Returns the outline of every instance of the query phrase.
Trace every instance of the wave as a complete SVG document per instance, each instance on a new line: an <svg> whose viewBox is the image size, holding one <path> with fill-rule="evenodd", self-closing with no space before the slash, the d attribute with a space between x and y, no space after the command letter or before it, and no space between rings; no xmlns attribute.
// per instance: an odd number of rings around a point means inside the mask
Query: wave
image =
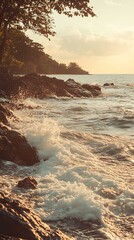
<svg viewBox="0 0 134 240"><path fill-rule="evenodd" d="M79 106L80 107L71 107L67 110L69 111L76 112L80 112L88 110L87 109L87 108Z"/></svg>
<svg viewBox="0 0 134 240"><path fill-rule="evenodd" d="M134 141L128 137L114 136L106 134L95 134L94 133L68 129L53 118L47 117L47 111L48 105L43 102L36 102L40 108L29 109L17 110L13 112L18 118L19 122L12 122L11 125L25 135L30 144L36 147L40 160L38 165L31 167L19 167L7 165L5 171L10 170L3 178L6 190L13 189L14 182L19 179L24 175L32 175L38 180L38 187L36 190L20 193L29 199L29 194L34 208L37 210L44 219L51 222L56 221L57 223L66 221L83 222L83 225L90 222L93 227L96 223L96 229L104 230L112 236L112 232L115 233L114 237L108 237L113 240L116 234L122 239L128 231L128 219L132 219L133 214L132 210L134 206L133 197L133 184L132 175L133 167ZM131 239L132 233L132 221L130 221L130 226L129 239ZM15 167L15 176L11 175L11 168ZM35 105L28 100L27 105ZM9 179L10 183L5 179L9 173ZM117 123L117 119L112 119ZM83 231L81 225L81 231ZM15 191L20 191L16 189Z"/></svg>

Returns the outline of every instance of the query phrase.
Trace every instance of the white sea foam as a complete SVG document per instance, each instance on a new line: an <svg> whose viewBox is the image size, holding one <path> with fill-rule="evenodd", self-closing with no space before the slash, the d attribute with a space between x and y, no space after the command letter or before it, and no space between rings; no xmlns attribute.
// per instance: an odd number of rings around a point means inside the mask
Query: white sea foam
<svg viewBox="0 0 134 240"><path fill-rule="evenodd" d="M93 192L88 190L87 189L84 184L76 182L72 183L68 182L56 181L52 182L53 177L50 175L51 180L48 184L48 188L44 190L44 192L41 191L41 187L39 190L35 191L35 195L39 195L39 197L41 193L41 197L42 198L38 197L37 209L38 207L39 212L43 213L42 209L43 211L44 209L44 218L48 220L57 220L67 218L74 218L83 220L96 219L101 219L102 215L101 204L97 204L95 200L95 196Z"/></svg>
<svg viewBox="0 0 134 240"><path fill-rule="evenodd" d="M125 146L123 142L118 142L119 139L114 138L107 135L103 136L97 136L90 134L80 133L73 131L68 131L56 121L47 117L43 118L42 113L39 122L35 121L36 117L33 111L33 116L27 114L27 110L19 112L21 118L26 119L18 123L17 129L18 127L26 137L32 146L35 146L38 152L39 157L41 161L37 168L36 165L36 174L34 174L39 183L37 190L34 191L32 198L36 209L42 216L45 220L57 220L67 218L75 218L83 220L89 220L98 219L103 223L103 217L107 209L105 206L106 202L112 199L117 199L114 207L108 208L114 215L119 209L118 205L120 205L119 197L120 193L120 179L114 175L112 166L111 168L99 161L101 156L105 157L104 161L111 162L111 158L116 158L119 154L123 153L123 148ZM133 206L131 202L127 207L128 210ZM128 198L124 195L123 201ZM47 162L42 160L47 159Z"/></svg>
<svg viewBox="0 0 134 240"><path fill-rule="evenodd" d="M95 200L96 194L83 183L82 182L83 176L85 171L87 167L85 166L74 167L72 166L80 163L84 161L87 156L93 157L93 155L87 153L86 147L82 146L67 139L62 138L60 135L61 128L54 120L46 118L38 124L30 123L27 116L28 123L27 127L23 127L24 122L19 124L21 130L28 140L32 146L35 146L38 152L41 162L38 167L38 171L37 176L39 181L39 185L37 189L34 194L39 196L35 203L39 202L37 203L38 211L45 210L44 216L46 219L53 220L73 217L83 219L85 220L90 219L102 219L101 203ZM73 179L75 180L71 181L71 174ZM43 159L49 159L44 162Z"/></svg>
<svg viewBox="0 0 134 240"><path fill-rule="evenodd" d="M2 97L0 97L0 102L9 102L9 99Z"/></svg>
<svg viewBox="0 0 134 240"><path fill-rule="evenodd" d="M42 101L39 101L33 98L34 99L30 98L25 99L23 100L23 104L27 107L38 108L38 107L42 107L41 103L40 102Z"/></svg>
<svg viewBox="0 0 134 240"><path fill-rule="evenodd" d="M70 218L78 219L83 221L92 220L98 220L106 224L109 228L110 235L113 240L117 239L114 233L118 233L119 239L123 239L127 230L129 220L124 220L132 216L134 206L133 199L133 165L134 143L132 137L132 124L130 124L130 128L126 128L128 133L123 138L121 135L126 133L125 127L121 129L120 121L117 122L118 118L130 118L133 122L133 109L126 101L123 107L120 99L112 102L114 96L105 97L105 99L95 99L89 100L85 99L79 100L78 99L65 101L52 99L42 100L31 99L24 102L25 105L35 107L33 110L28 108L21 110L14 111L20 122L13 122L12 126L18 129L24 134L31 145L36 147L40 159L40 163L34 167L26 168L24 170L26 174L30 173L38 180L38 188L32 192L30 196L35 208L45 220L56 220ZM22 169L17 169L18 173L18 178L22 177ZM11 180L11 184L6 188L13 188L13 183ZM132 235L130 233L128 239L130 240ZM29 191L22 194L28 195Z"/></svg>

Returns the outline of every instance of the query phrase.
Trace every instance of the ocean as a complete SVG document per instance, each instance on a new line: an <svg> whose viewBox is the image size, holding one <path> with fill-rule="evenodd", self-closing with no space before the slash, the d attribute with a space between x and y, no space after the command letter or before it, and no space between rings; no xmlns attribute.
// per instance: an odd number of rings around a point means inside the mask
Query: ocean
<svg viewBox="0 0 134 240"><path fill-rule="evenodd" d="M24 134L30 144L36 148L40 159L40 163L32 167L21 167L9 162L5 162L5 168L2 173L3 186L7 192L14 191L26 200L31 202L33 209L39 213L43 220L60 229L76 240L111 239L111 240L126 239L130 240L134 239L134 232L133 228L134 218L134 75L93 75L54 75L54 77L65 80L70 78L80 83L97 84L102 87L102 95L95 98L57 98L56 96L46 99L23 99L17 101L24 104L26 108L14 110L13 114L17 117L18 121L9 120L12 127ZM21 191L14 187L19 180L28 175L33 175L38 182L38 186L36 190ZM107 87L103 86L106 83L112 83L112 85Z"/></svg>

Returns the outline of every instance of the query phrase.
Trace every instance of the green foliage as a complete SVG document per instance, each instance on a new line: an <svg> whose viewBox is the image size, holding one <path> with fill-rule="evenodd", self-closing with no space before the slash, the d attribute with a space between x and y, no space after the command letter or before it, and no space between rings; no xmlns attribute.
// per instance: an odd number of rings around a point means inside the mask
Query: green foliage
<svg viewBox="0 0 134 240"><path fill-rule="evenodd" d="M5 43L6 39L7 29L11 28L15 28L19 30L23 30L30 29L40 34L42 34L48 38L51 34L52 36L56 33L53 31L54 21L52 15L53 11L57 11L60 15L62 13L70 17L74 16L78 16L86 17L90 15L95 17L95 15L92 9L89 4L90 4L90 0L34 0L0 0L0 63L2 63L2 61L4 50Z"/></svg>
<svg viewBox="0 0 134 240"><path fill-rule="evenodd" d="M60 14L62 13L68 16L72 17L73 15L77 16L78 15L83 17L85 16L89 16L89 15L93 16L95 15L92 9L89 5L91 0L38 0L1 0L0 3L0 29L4 29L6 27L16 27L24 29L31 29L46 36L55 34L54 33L52 29L53 25L52 11L56 11Z"/></svg>
<svg viewBox="0 0 134 240"><path fill-rule="evenodd" d="M77 63L73 62L71 62L68 67L68 74L73 74L78 73L76 74L81 74L82 70L81 72L81 69Z"/></svg>
<svg viewBox="0 0 134 240"><path fill-rule="evenodd" d="M7 34L7 38L6 45L3 58L3 65L8 68L10 72L18 74L22 74L34 72L38 73L51 74L87 74L89 73L83 70L75 63L70 63L68 67L66 65L62 63L60 64L54 60L47 54L45 54L43 50L44 50L42 45L38 43L34 42L21 31L12 28L8 30Z"/></svg>

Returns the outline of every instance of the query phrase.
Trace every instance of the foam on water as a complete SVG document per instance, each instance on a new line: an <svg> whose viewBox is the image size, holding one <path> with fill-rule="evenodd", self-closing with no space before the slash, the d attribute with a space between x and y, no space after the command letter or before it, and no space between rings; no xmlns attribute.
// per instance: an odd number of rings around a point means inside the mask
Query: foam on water
<svg viewBox="0 0 134 240"><path fill-rule="evenodd" d="M37 175L39 182L38 190L35 191L35 196L38 195L37 203L37 209L40 205L40 210L45 209L44 215L46 219L53 220L66 218L71 217L85 219L102 219L102 213L99 201L98 200L98 204L95 199L96 195L91 189L88 189L86 185L81 182L80 171L83 176L83 166L80 165L77 169L73 165L85 160L88 156L93 157L91 153L87 154L86 147L82 146L67 139L62 138L60 135L61 130L56 122L53 120L46 118L39 123L31 124L29 117L26 122L30 123L26 127L22 126L21 130L31 144L31 145L36 146L41 162L38 167L38 171ZM44 162L43 159L48 159L48 161ZM71 181L71 174L73 179L75 180ZM25 125L24 120L22 124Z"/></svg>
<svg viewBox="0 0 134 240"><path fill-rule="evenodd" d="M25 99L23 101L23 105L24 103L25 107L37 108L42 106L41 103L41 101L37 101L39 100L32 98L34 99L30 98ZM18 102L19 104L19 99ZM20 102L21 104L21 101ZM43 104L43 101L42 102Z"/></svg>
<svg viewBox="0 0 134 240"><path fill-rule="evenodd" d="M107 135L95 135L90 133L80 132L68 129L53 119L45 116L46 104L45 108L37 109L38 113L33 109L18 110L13 113L20 118L19 122L11 123L14 127L19 129L26 137L30 143L32 145L36 147L41 163L31 168L26 167L24 171L26 175L31 174L36 178L39 184L37 189L31 192L26 192L22 193L26 196L30 194L30 198L33 203L35 209L39 212L43 219L50 221L57 221L67 219L76 219L82 221L99 221L99 223L106 227L110 226L110 230L114 222L118 222L127 227L127 223L124 223L121 216L122 212L126 216L132 217L133 202L132 187L132 161L133 141L119 137L114 137ZM18 169L18 178L22 177L22 170ZM110 221L111 215L114 220ZM11 181L10 189L13 182Z"/></svg>
<svg viewBox="0 0 134 240"><path fill-rule="evenodd" d="M134 142L132 138L133 120L133 114L132 101L129 105L126 99L123 106L121 98L115 100L113 95L104 96L98 99L87 99L63 100L49 99L45 100L33 99L28 99L23 102L27 109L16 110L14 113L20 121L11 123L14 129L17 129L24 134L31 145L36 147L40 160L38 165L31 167L18 167L14 164L5 166L5 171L10 171L3 178L3 183L6 189L13 189L16 181L24 176L28 175L32 175L38 180L38 187L36 190L20 192L25 197L30 198L34 208L39 212L43 219L50 221L55 221L71 219L77 219L77 221L87 222L96 221L96 224L102 224L105 231L109 232L109 239L116 240L119 235L119 239L132 239L133 211L134 206L133 197L133 180ZM124 126L128 123L127 134L122 138L120 128L125 133ZM14 174L10 173L12 168L15 169ZM7 175L11 180L9 185L7 179ZM90 239L87 237L81 237L80 239Z"/></svg>
<svg viewBox="0 0 134 240"><path fill-rule="evenodd" d="M39 212L41 212L46 220L56 220L74 218L83 220L87 220L100 219L101 222L102 215L102 211L100 205L102 204L97 204L95 200L95 196L93 192L88 190L87 189L84 184L76 182L72 183L68 182L54 181L52 185L52 177L50 174L51 180L51 185L49 182L48 190L44 191L43 198L43 200L41 195L41 201L39 196L37 206L38 209L39 207ZM38 190L34 193L40 194L40 190ZM45 210L44 212L42 211Z"/></svg>
<svg viewBox="0 0 134 240"><path fill-rule="evenodd" d="M2 97L0 97L0 102L8 102L9 100L9 99Z"/></svg>

